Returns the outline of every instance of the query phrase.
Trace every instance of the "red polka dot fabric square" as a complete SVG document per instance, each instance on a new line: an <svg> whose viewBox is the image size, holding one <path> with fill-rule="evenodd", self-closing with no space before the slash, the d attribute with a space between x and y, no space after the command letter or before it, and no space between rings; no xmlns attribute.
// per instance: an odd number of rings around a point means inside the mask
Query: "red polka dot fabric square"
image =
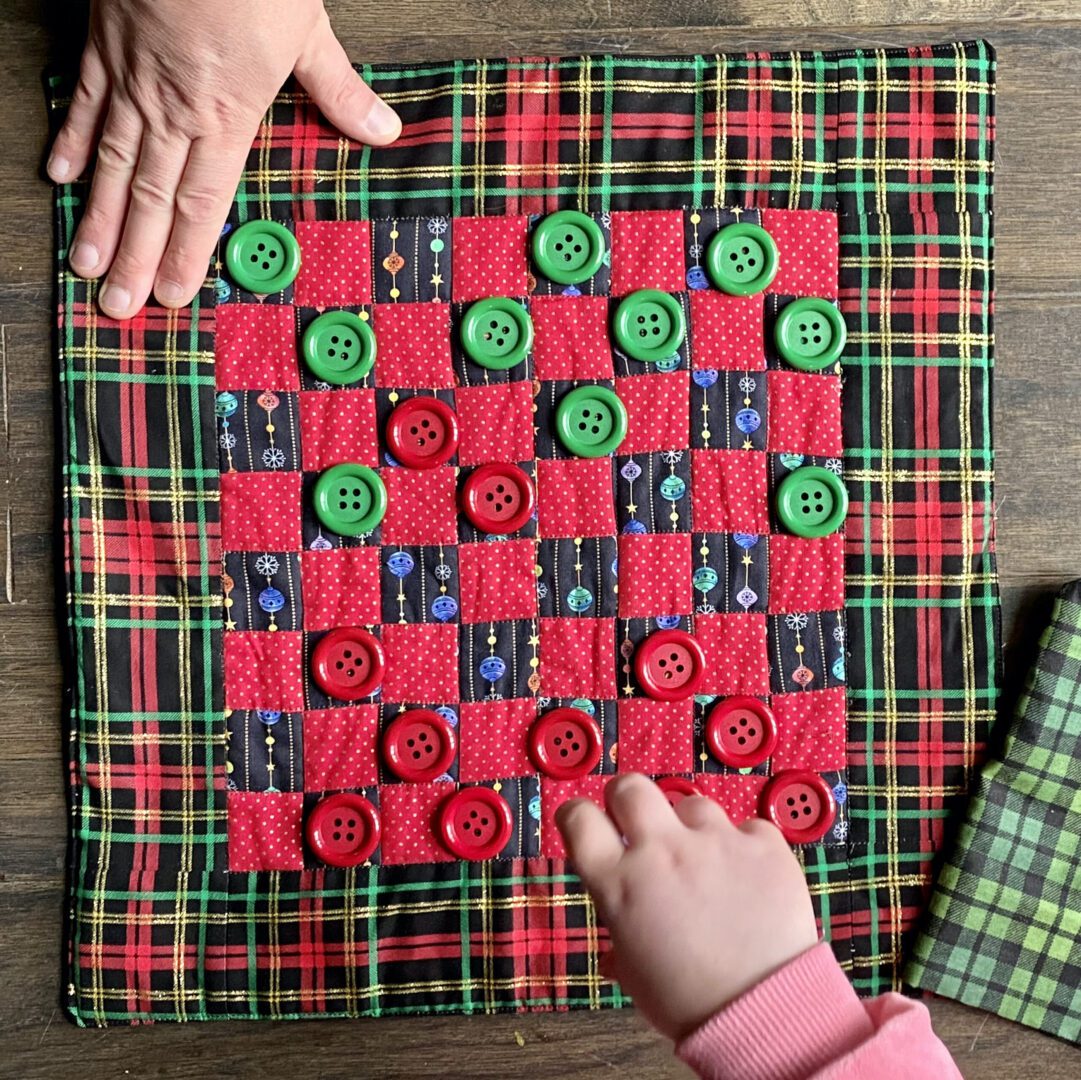
<svg viewBox="0 0 1081 1080"><path fill-rule="evenodd" d="M641 698L618 701L618 734L617 767L619 772L635 771L653 775L693 771L693 701L662 702Z"/></svg>
<svg viewBox="0 0 1081 1080"><path fill-rule="evenodd" d="M769 531L767 468L767 455L762 451L730 450L693 450L692 455L692 520L695 531L765 533Z"/></svg>
<svg viewBox="0 0 1081 1080"><path fill-rule="evenodd" d="M302 468L307 471L319 471L344 462L353 462L373 467L378 465L378 442L374 390L359 389L335 391L302 391L299 396L301 431Z"/></svg>
<svg viewBox="0 0 1081 1080"><path fill-rule="evenodd" d="M459 652L458 627L454 624L385 624L382 628L382 640L387 665L380 695L384 701L414 704L448 704L458 701L458 658Z"/></svg>
<svg viewBox="0 0 1081 1080"><path fill-rule="evenodd" d="M706 658L705 676L700 690L702 694L732 695L736 694L765 695L769 693L769 676L766 615L754 613L716 613L698 615L695 619L695 635L704 650Z"/></svg>
<svg viewBox="0 0 1081 1080"><path fill-rule="evenodd" d="M462 704L459 734L459 778L464 783L532 775L537 772L527 753L528 732L537 715L537 705L534 698L468 703Z"/></svg>
<svg viewBox="0 0 1081 1080"><path fill-rule="evenodd" d="M611 295L621 296L639 289L655 289L667 292L679 292L686 288L683 240L683 219L681 210L665 211L625 211L611 213Z"/></svg>
<svg viewBox="0 0 1081 1080"><path fill-rule="evenodd" d="M766 776L756 775L727 775L702 773L695 776L695 782L703 793L718 803L724 810L733 824L738 825L759 816L758 809L760 795L767 781Z"/></svg>
<svg viewBox="0 0 1081 1080"><path fill-rule="evenodd" d="M712 290L693 290L689 293L692 365L694 369L749 371L764 370L766 366L764 321L764 301L762 295L734 296Z"/></svg>
<svg viewBox="0 0 1081 1080"><path fill-rule="evenodd" d="M691 613L693 606L691 537L688 533L621 535L618 541L618 611L620 618L637 618Z"/></svg>
<svg viewBox="0 0 1081 1080"><path fill-rule="evenodd" d="M454 543L457 537L456 470L451 466L442 466L432 469L420 470L397 467L390 467L379 470L387 491L387 511L382 523L382 538L384 543L423 545L427 544Z"/></svg>
<svg viewBox="0 0 1081 1080"><path fill-rule="evenodd" d="M450 308L445 303L407 303L403 304L376 304L373 309L373 328L376 338L375 382L380 387L440 389L452 387L454 383L450 339Z"/></svg>
<svg viewBox="0 0 1081 1080"><path fill-rule="evenodd" d="M844 538L839 533L820 538L804 538L787 534L775 534L769 538L769 614L782 614L812 611L836 611L844 608Z"/></svg>
<svg viewBox="0 0 1081 1080"><path fill-rule="evenodd" d="M628 433L618 449L619 454L631 454L667 450L686 449L689 445L690 384L685 372L622 377L615 380L615 390L626 408L628 416Z"/></svg>
<svg viewBox="0 0 1081 1080"><path fill-rule="evenodd" d="M440 843L437 836L437 814L442 801L452 794L454 786L446 782L423 784L406 783L380 786L379 791L379 807L382 827L380 845L381 861L383 865L395 865L453 861L453 857Z"/></svg>
<svg viewBox="0 0 1081 1080"><path fill-rule="evenodd" d="M573 798L586 798L604 809L604 789L613 776L590 774L577 779L568 781L558 781L545 778L541 779L541 855L547 858L560 859L566 858L567 853L558 829L555 824L555 813L559 806Z"/></svg>
<svg viewBox="0 0 1081 1080"><path fill-rule="evenodd" d="M229 870L233 872L302 870L304 862L302 834L303 794L290 792L255 792L229 791L227 795Z"/></svg>
<svg viewBox="0 0 1081 1080"><path fill-rule="evenodd" d="M594 459L542 460L537 462L539 528L541 536L547 538L567 538L609 535L616 532L611 458Z"/></svg>
<svg viewBox="0 0 1081 1080"><path fill-rule="evenodd" d="M536 567L536 551L534 542L528 538L504 541L461 544L458 549L461 619L463 623L525 619L532 619L537 614Z"/></svg>
<svg viewBox="0 0 1081 1080"><path fill-rule="evenodd" d="M458 388L455 394L455 405L459 421L460 433L458 460L461 465L471 466L491 462L521 462L533 458L533 409L532 386L526 381Z"/></svg>
<svg viewBox="0 0 1081 1080"><path fill-rule="evenodd" d="M301 266L295 282L294 300L297 305L320 308L328 306L357 306L372 303L372 280L370 223L366 221L297 221L296 235L301 251Z"/></svg>
<svg viewBox="0 0 1081 1080"><path fill-rule="evenodd" d="M542 695L552 697L616 698L615 632L614 621L609 619L581 618L574 619L542 618L540 622L540 661L539 670Z"/></svg>
<svg viewBox="0 0 1081 1080"><path fill-rule="evenodd" d="M802 768L818 771L840 770L846 766L846 691L843 686L818 690L780 694L772 696L771 705L778 725L778 742L772 757L773 771L791 768Z"/></svg>
<svg viewBox="0 0 1081 1080"><path fill-rule="evenodd" d="M767 292L789 296L818 296L832 299L837 297L839 266L838 216L831 211L768 209L762 213L762 224L777 244L779 255L777 275Z"/></svg>
<svg viewBox="0 0 1081 1080"><path fill-rule="evenodd" d="M255 472L251 473L225 472L220 479L222 549L228 551L266 551L285 552L298 551L301 546L301 474L297 472Z"/></svg>
<svg viewBox="0 0 1081 1080"><path fill-rule="evenodd" d="M289 631L231 631L224 634L224 704L227 709L240 710L264 709L294 712L301 711L304 705L303 680L302 633Z"/></svg>
<svg viewBox="0 0 1081 1080"><path fill-rule="evenodd" d="M608 324L608 299L604 296L533 296L530 301L530 310L534 325L534 375L539 381L611 379L614 371Z"/></svg>
<svg viewBox="0 0 1081 1080"><path fill-rule="evenodd" d="M381 617L379 550L373 546L301 552L301 562L305 628L309 630L327 630L340 627L377 625Z"/></svg>
<svg viewBox="0 0 1081 1080"><path fill-rule="evenodd" d="M841 410L841 379L835 376L773 370L767 374L767 448L772 452L841 457L843 449Z"/></svg>
<svg viewBox="0 0 1081 1080"><path fill-rule="evenodd" d="M523 297L528 293L527 218L523 216L490 217L455 218L451 224L452 248L452 296L454 301L467 302L490 296Z"/></svg>
<svg viewBox="0 0 1081 1080"><path fill-rule="evenodd" d="M289 391L300 387L294 309L289 305L227 304L218 307L215 316L215 376L218 389L239 390L243 389Z"/></svg>
<svg viewBox="0 0 1081 1080"><path fill-rule="evenodd" d="M303 766L305 791L317 792L353 789L376 784L378 780L378 705L366 705L307 711L303 717Z"/></svg>

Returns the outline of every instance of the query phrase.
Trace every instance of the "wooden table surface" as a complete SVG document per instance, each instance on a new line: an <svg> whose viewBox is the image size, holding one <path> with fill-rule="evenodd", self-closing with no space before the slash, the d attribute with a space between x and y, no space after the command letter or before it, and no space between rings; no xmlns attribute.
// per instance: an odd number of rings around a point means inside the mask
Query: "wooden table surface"
<svg viewBox="0 0 1081 1080"><path fill-rule="evenodd" d="M616 1073L649 1078L683 1076L667 1045L630 1012L274 1024L248 1022L79 1032L58 1008L66 823L53 573L51 328L55 322L50 187L39 178L46 131L40 76L45 62L72 53L72 0L5 0L0 11L0 128L4 133L0 167L0 584L0 1077L256 1077L268 1070L309 1080L343 1077L581 1077ZM1081 572L1081 485L1081 380L1077 349L1081 336L1081 128L1078 119L1081 6L1060 0L1025 6L1008 0L857 0L853 2L754 0L443 0L329 0L328 7L350 55L372 61L439 59L461 56L595 52L678 52L899 45L974 37L988 37L999 51L998 149L996 170L998 538L1010 683L1023 673L1051 591ZM1038 1069L1042 1080L1081 1076L1081 1050L1002 1020L943 1000L931 1003L934 1022L967 1077L982 1080L1029 1077Z"/></svg>

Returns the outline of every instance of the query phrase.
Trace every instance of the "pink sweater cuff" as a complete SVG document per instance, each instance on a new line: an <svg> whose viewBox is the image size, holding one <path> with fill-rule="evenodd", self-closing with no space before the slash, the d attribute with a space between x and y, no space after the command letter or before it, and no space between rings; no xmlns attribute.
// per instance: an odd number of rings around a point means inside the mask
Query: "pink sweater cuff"
<svg viewBox="0 0 1081 1080"><path fill-rule="evenodd" d="M710 1080L794 1080L811 1076L834 1060L840 1048L848 1049L873 1036L875 1026L836 961L828 943L821 941L723 1008L676 1047L677 1055L701 1076Z"/></svg>

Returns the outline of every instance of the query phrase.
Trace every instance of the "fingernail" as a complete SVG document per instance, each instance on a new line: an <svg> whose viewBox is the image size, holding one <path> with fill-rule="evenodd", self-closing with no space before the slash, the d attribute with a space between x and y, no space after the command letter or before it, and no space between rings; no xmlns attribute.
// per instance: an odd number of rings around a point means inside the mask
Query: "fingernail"
<svg viewBox="0 0 1081 1080"><path fill-rule="evenodd" d="M95 246L85 241L80 241L73 248L70 255L70 264L78 271L87 273L93 271L100 261L100 254Z"/></svg>
<svg viewBox="0 0 1081 1080"><path fill-rule="evenodd" d="M102 289L99 299L100 306L113 316L120 317L126 313L131 304L131 295L128 290L116 285L108 284Z"/></svg>
<svg viewBox="0 0 1081 1080"><path fill-rule="evenodd" d="M49 158L47 166L47 172L53 180L62 181L67 178L71 168L70 162L67 158L58 155L54 155Z"/></svg>
<svg viewBox="0 0 1081 1080"><path fill-rule="evenodd" d="M367 125L372 135L378 138L384 138L396 136L399 132L401 127L400 119L394 110L381 100L374 102L367 118Z"/></svg>
<svg viewBox="0 0 1081 1080"><path fill-rule="evenodd" d="M160 280L155 287L155 295L160 302L166 304L171 304L178 303L181 299L183 295L183 290L181 285L177 282L169 280Z"/></svg>

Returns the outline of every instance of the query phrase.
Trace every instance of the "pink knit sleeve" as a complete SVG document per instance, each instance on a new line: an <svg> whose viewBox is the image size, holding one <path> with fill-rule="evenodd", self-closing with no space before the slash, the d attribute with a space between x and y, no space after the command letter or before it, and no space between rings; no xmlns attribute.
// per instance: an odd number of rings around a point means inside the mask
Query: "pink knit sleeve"
<svg viewBox="0 0 1081 1080"><path fill-rule="evenodd" d="M960 1080L961 1075L945 1047L934 1034L926 1007L893 992L865 1002L858 998L837 963L827 942L820 942L726 1006L676 1047L677 1055L706 1080L854 1080L873 1076L878 1080Z"/></svg>

